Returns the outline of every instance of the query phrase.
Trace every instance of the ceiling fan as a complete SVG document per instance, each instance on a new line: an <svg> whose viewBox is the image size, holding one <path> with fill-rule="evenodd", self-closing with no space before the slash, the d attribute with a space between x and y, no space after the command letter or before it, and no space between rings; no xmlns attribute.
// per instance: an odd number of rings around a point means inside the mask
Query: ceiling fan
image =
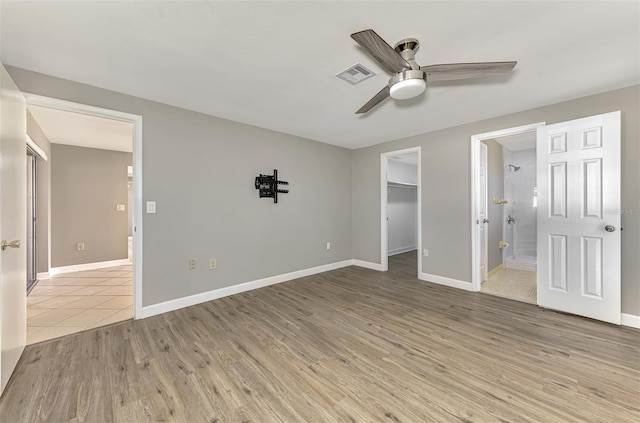
<svg viewBox="0 0 640 423"><path fill-rule="evenodd" d="M413 58L419 47L419 41L414 38L408 38L400 41L393 48L387 43L372 29L368 29L351 34L351 37L387 70L393 74L386 86L358 110L356 114L366 113L384 100L389 97L400 100L412 98L417 96L424 92L427 80L440 81L475 78L511 72L516 65L517 61L440 64L425 66L419 66Z"/></svg>

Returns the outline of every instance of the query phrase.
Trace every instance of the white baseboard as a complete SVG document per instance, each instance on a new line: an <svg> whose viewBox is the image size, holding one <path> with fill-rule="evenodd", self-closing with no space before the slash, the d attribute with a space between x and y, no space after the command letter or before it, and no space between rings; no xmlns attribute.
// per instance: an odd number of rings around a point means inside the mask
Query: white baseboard
<svg viewBox="0 0 640 423"><path fill-rule="evenodd" d="M621 315L621 325L635 328L640 329L640 317L639 315L635 315L623 313Z"/></svg>
<svg viewBox="0 0 640 423"><path fill-rule="evenodd" d="M93 270L105 268L131 264L128 259L118 259L120 260L115 260L99 262L65 266L50 268L49 273L51 276L59 274L81 271Z"/></svg>
<svg viewBox="0 0 640 423"><path fill-rule="evenodd" d="M469 291L473 291L473 287L472 283L460 280L429 274L420 271L418 279L425 281L460 289Z"/></svg>
<svg viewBox="0 0 640 423"><path fill-rule="evenodd" d="M283 274L239 284L197 294L143 307L141 318L145 318L198 304L228 296L248 291L291 280L345 267L352 265L352 260L344 260L346 261L337 262Z"/></svg>
<svg viewBox="0 0 640 423"><path fill-rule="evenodd" d="M391 250L388 252L388 256L391 256L404 253L407 252L416 250L418 248L415 246L405 246L407 247L403 247Z"/></svg>
<svg viewBox="0 0 640 423"><path fill-rule="evenodd" d="M382 266L381 264L377 263L370 262L354 259L351 260L351 265L367 268L373 270L379 271L383 271Z"/></svg>
<svg viewBox="0 0 640 423"><path fill-rule="evenodd" d="M49 272L40 272L42 273L37 273L36 278L39 280L43 280L51 278Z"/></svg>

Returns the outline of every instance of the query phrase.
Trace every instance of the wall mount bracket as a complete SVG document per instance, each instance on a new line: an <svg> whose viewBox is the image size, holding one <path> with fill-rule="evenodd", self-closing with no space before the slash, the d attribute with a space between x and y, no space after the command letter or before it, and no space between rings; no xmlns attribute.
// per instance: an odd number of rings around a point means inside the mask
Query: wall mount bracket
<svg viewBox="0 0 640 423"><path fill-rule="evenodd" d="M278 203L278 193L288 193L290 190L280 189L279 190L278 185L286 185L290 184L286 181L282 181L278 180L278 172L275 168L272 175L265 175L261 174L255 178L255 188L259 190L259 198L273 198L274 203Z"/></svg>

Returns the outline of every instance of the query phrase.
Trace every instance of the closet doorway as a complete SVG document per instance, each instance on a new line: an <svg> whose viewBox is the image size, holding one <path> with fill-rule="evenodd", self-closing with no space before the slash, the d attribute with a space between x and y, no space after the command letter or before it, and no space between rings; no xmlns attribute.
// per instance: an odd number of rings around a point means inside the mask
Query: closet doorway
<svg viewBox="0 0 640 423"><path fill-rule="evenodd" d="M386 271L390 266L396 269L404 268L409 272L417 276L421 269L421 258L419 254L421 241L420 232L420 173L420 147L381 154L381 206L382 224L381 231L382 245L381 249L382 263L382 270Z"/></svg>

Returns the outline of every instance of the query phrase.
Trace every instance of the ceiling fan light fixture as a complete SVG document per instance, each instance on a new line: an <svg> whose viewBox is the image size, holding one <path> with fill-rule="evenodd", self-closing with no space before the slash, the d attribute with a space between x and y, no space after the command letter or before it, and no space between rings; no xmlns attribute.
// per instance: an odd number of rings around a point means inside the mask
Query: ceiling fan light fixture
<svg viewBox="0 0 640 423"><path fill-rule="evenodd" d="M424 92L426 88L426 82L422 79L407 79L409 80L400 81L396 83L390 87L390 96L395 99L402 100L413 98L418 96Z"/></svg>
<svg viewBox="0 0 640 423"><path fill-rule="evenodd" d="M418 96L424 92L426 88L426 73L420 70L412 69L396 73L389 81L389 94L393 99L402 100L413 98Z"/></svg>

